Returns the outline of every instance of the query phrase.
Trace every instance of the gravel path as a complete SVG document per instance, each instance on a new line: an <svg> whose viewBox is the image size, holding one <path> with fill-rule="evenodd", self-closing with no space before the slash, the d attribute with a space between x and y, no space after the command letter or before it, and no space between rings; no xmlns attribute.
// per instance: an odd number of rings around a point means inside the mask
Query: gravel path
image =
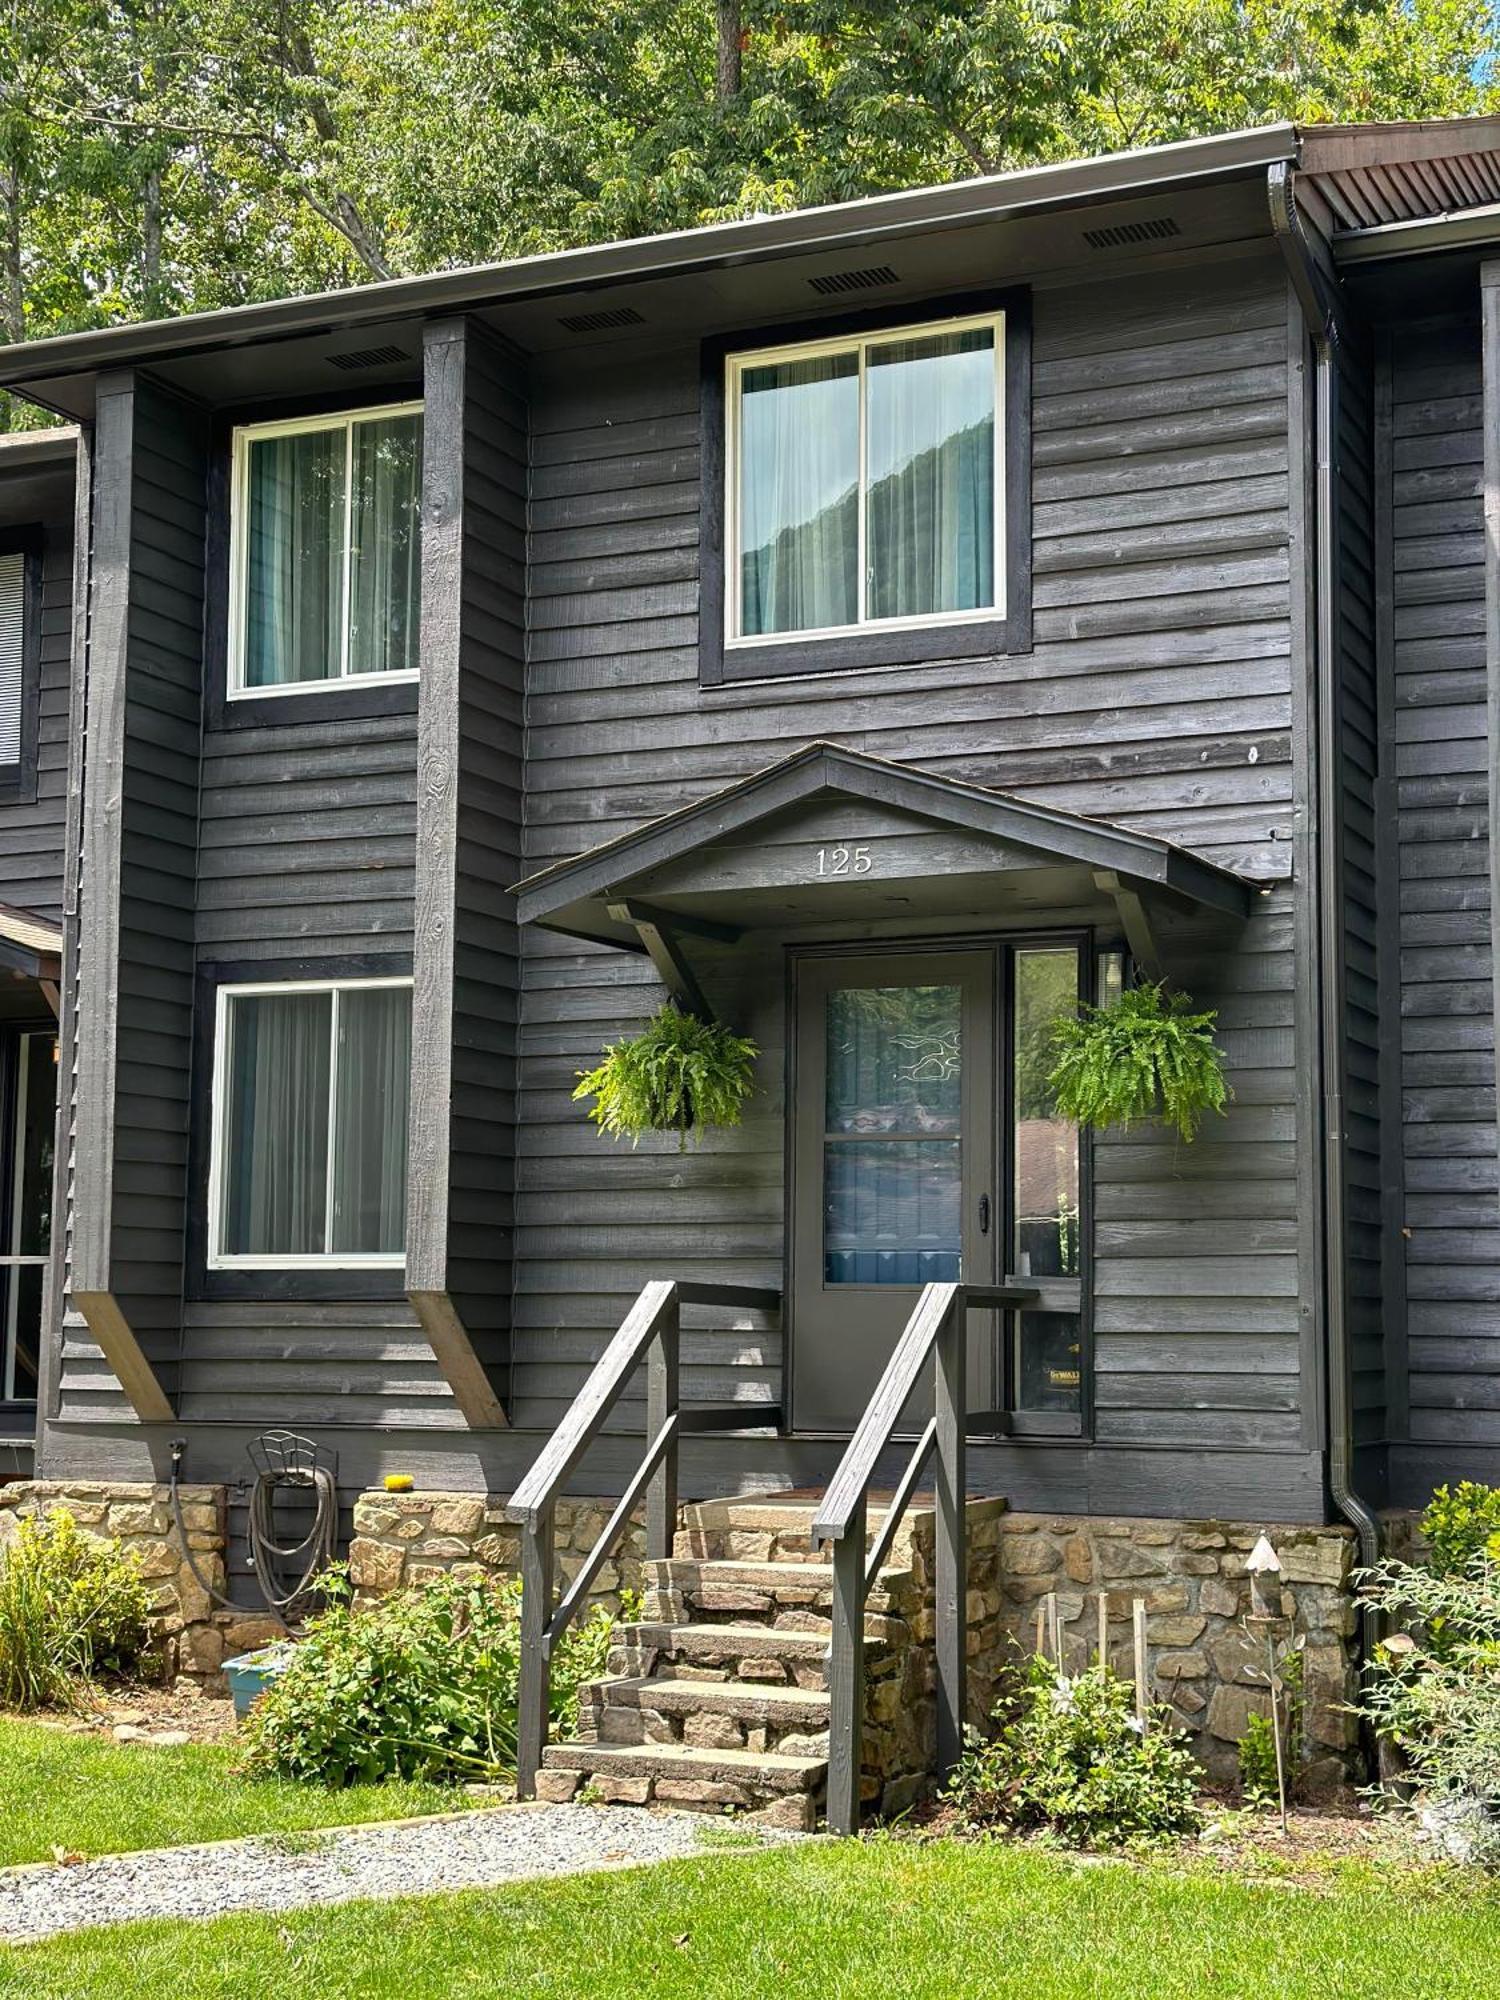
<svg viewBox="0 0 1500 2000"><path fill-rule="evenodd" d="M73 1865L0 1870L0 1942L29 1942L66 1931L151 1917L208 1917L236 1910L282 1911L361 1899L405 1896L626 1867L715 1851L703 1838L706 1828L725 1825L698 1814L651 1810L552 1805L473 1811L441 1819L152 1850ZM805 1838L796 1834L756 1828L753 1837L763 1845Z"/></svg>

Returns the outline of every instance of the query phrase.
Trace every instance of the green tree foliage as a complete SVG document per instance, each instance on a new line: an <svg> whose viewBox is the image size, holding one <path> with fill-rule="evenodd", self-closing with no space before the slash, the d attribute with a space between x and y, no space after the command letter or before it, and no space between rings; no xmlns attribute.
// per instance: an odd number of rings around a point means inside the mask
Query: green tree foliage
<svg viewBox="0 0 1500 2000"><path fill-rule="evenodd" d="M1274 120L1455 115L1487 101L1495 25L1482 0L402 0L0 0L0 334L8 341L107 322L211 307L859 195Z"/></svg>

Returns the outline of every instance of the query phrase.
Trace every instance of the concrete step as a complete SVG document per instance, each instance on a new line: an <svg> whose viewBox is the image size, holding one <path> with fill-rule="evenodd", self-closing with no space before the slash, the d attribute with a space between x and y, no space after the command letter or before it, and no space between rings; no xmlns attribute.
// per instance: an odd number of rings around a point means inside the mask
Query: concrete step
<svg viewBox="0 0 1500 2000"><path fill-rule="evenodd" d="M707 1679L763 1685L790 1685L809 1690L827 1690L828 1628L780 1628L749 1624L649 1620L619 1629L609 1656L609 1673L620 1677ZM866 1621L866 1661L878 1655L887 1643L877 1621Z"/></svg>
<svg viewBox="0 0 1500 2000"><path fill-rule="evenodd" d="M808 1829L815 1825L818 1806L826 1785L826 1757L797 1757L747 1750L703 1749L683 1744L616 1745L572 1743L547 1747L537 1779L538 1798L557 1801L573 1797L584 1783L605 1803L641 1805L654 1804L721 1814L727 1811L761 1816L779 1825Z"/></svg>
<svg viewBox="0 0 1500 2000"><path fill-rule="evenodd" d="M607 1744L684 1743L703 1749L739 1749L807 1757L827 1756L830 1699L825 1691L790 1686L654 1676L601 1680L582 1691L578 1738Z"/></svg>

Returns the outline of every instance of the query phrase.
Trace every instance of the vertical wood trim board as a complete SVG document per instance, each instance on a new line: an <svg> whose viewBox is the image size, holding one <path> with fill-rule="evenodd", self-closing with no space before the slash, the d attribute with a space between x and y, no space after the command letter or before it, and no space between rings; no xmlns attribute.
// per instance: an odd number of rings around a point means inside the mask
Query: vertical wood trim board
<svg viewBox="0 0 1500 2000"><path fill-rule="evenodd" d="M1500 261L1490 260L1481 266L1482 321L1481 334L1487 753L1490 916L1492 945L1493 1021L1496 1041L1500 1046L1500 956L1493 947L1500 919ZM1497 1152L1500 1148L1500 1108L1497 1104Z"/></svg>

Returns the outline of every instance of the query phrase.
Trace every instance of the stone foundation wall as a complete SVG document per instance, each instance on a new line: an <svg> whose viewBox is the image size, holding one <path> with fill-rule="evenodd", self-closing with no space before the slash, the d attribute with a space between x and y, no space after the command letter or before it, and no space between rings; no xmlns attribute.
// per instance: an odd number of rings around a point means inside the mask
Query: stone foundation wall
<svg viewBox="0 0 1500 2000"><path fill-rule="evenodd" d="M520 1529L503 1516L503 1496L436 1492L393 1494L377 1488L360 1495L355 1504L348 1566L358 1600L369 1601L448 1573L470 1580L515 1576L519 1569ZM559 1590L567 1587L596 1543L614 1509L612 1503L588 1499L560 1499L554 1512ZM590 1592L590 1600L618 1611L621 1590L642 1591L645 1536L643 1517L636 1516L614 1557L604 1563Z"/></svg>
<svg viewBox="0 0 1500 2000"><path fill-rule="evenodd" d="M0 1487L0 1552L15 1534L15 1521L65 1511L89 1534L116 1540L134 1556L151 1596L151 1628L169 1678L182 1675L217 1692L222 1686L221 1661L284 1636L280 1621L266 1614L215 1607L208 1591L225 1592L226 1490L222 1486L184 1485L179 1488L187 1549L175 1524L169 1487L151 1484L23 1481Z"/></svg>
<svg viewBox="0 0 1500 2000"><path fill-rule="evenodd" d="M1169 1704L1200 1762L1214 1778L1232 1780L1237 1774L1237 1745L1251 1713L1270 1713L1263 1672L1266 1659L1265 1627L1247 1628L1250 1592L1245 1560L1262 1532L1282 1559L1280 1639L1303 1637L1303 1788L1308 1797L1334 1790L1348 1778L1357 1735L1354 1719L1343 1711L1356 1694L1356 1618L1349 1578L1356 1557L1351 1529L1240 1522L1007 1514L1001 1525L999 1582L1007 1637L1029 1652L1036 1646L1036 1610L1049 1592L1057 1592L1064 1664L1075 1672L1095 1655L1099 1593L1108 1594L1110 1661L1122 1675L1133 1676L1132 1604L1145 1600L1148 1673L1152 1696Z"/></svg>

